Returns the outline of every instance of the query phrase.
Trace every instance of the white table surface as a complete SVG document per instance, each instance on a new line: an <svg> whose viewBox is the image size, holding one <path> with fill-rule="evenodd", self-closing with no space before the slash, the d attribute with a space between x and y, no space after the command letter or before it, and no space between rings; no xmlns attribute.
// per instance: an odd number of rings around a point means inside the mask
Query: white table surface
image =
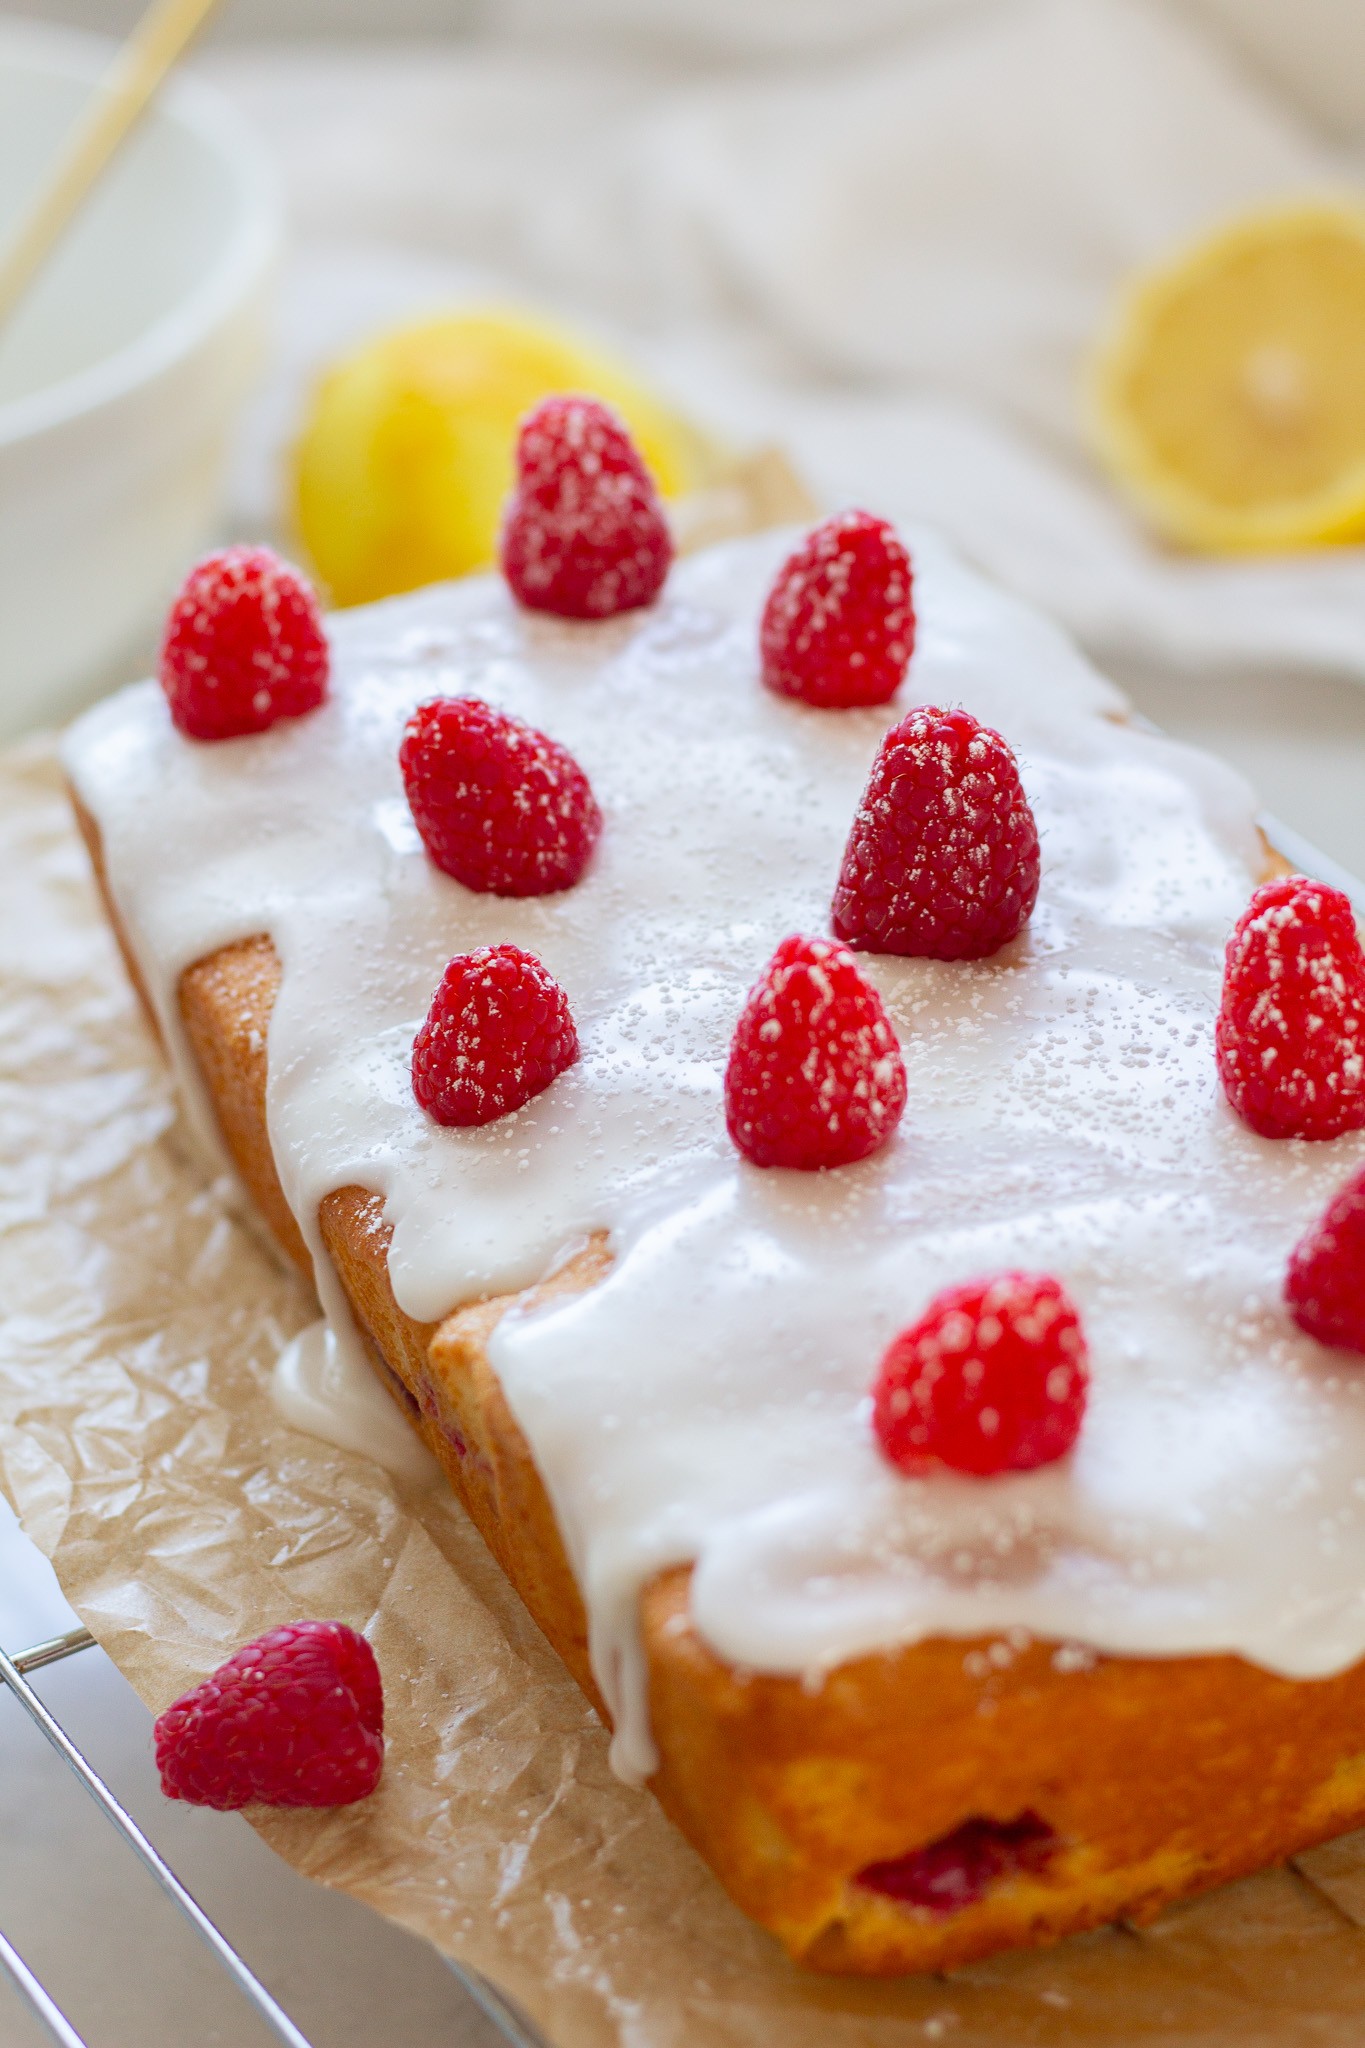
<svg viewBox="0 0 1365 2048"><path fill-rule="evenodd" d="M1201 677L1196 685L1181 676L1120 676L1138 708L1171 734L1221 754L1246 774L1268 810L1355 876L1365 881L1365 689L1350 681L1319 676L1269 677Z"/></svg>

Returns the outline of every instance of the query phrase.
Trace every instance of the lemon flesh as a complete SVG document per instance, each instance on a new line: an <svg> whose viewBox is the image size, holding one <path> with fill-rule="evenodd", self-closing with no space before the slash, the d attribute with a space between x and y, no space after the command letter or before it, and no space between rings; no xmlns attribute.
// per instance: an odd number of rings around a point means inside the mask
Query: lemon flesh
<svg viewBox="0 0 1365 2048"><path fill-rule="evenodd" d="M1092 368L1088 406L1093 443L1111 472L1167 537L1192 547L1228 552L1296 548L1365 538L1365 211L1341 203L1321 202L1261 213L1232 226L1136 284L1126 295Z"/></svg>
<svg viewBox="0 0 1365 2048"><path fill-rule="evenodd" d="M298 532L315 568L338 605L361 603L482 568L493 561L502 509L513 480L513 448L519 419L541 399L555 392L583 392L603 399L623 417L665 497L704 488L719 456L705 436L614 362L546 323L494 309L436 317L385 332L339 361L320 380L293 458Z"/></svg>

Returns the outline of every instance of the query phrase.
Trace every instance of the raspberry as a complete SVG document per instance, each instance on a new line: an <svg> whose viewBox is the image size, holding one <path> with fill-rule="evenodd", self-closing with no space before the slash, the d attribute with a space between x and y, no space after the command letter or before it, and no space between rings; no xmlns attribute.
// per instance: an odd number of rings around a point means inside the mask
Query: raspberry
<svg viewBox="0 0 1365 2048"><path fill-rule="evenodd" d="M878 993L865 981L848 951L825 939L794 936L784 940L749 995L734 1034L725 1080L726 1123L735 1145L754 1165L812 1170L848 1164L868 1156L888 1138L899 1121L906 1101L906 1078L898 1044Z"/></svg>
<svg viewBox="0 0 1365 2048"><path fill-rule="evenodd" d="M834 934L855 949L946 960L973 959L989 956L1017 935L1031 914L1039 886L1039 836L1012 751L1002 738L967 712L927 706L912 711L886 734L854 819L833 901Z"/></svg>
<svg viewBox="0 0 1365 2048"><path fill-rule="evenodd" d="M436 865L471 890L511 897L540 895L566 889L579 879L600 833L602 818L586 776L566 748L518 719L473 698L435 698L419 706L408 721L398 757L408 801L427 852Z"/></svg>
<svg viewBox="0 0 1365 2048"><path fill-rule="evenodd" d="M1080 1431L1088 1382L1085 1344L1077 1313L1059 1282L1052 1277L1008 1272L941 1291L921 1318L894 1339L883 1358L873 1393L875 1434L886 1457L911 1474L942 1466L979 1475L1032 1468L1054 1461L1070 1449Z"/></svg>
<svg viewBox="0 0 1365 2048"><path fill-rule="evenodd" d="M215 740L261 732L283 717L296 717L315 709L327 696L329 653L316 596L304 575L267 548L236 546L207 557L192 568L168 616L159 662L159 675L175 726L190 739Z"/></svg>
<svg viewBox="0 0 1365 2048"><path fill-rule="evenodd" d="M1229 940L1216 1039L1218 1069L1229 1101L1253 1130L1266 1137L1326 1140L1365 1125L1365 963L1349 899L1339 889L1295 874L1259 886Z"/></svg>
<svg viewBox="0 0 1365 2048"><path fill-rule="evenodd" d="M672 558L672 542L655 486L623 423L604 405L587 397L565 394L545 400L522 421L517 444L518 479L506 513L501 540L502 570L522 606L568 617L598 619L649 604L661 589Z"/></svg>
<svg viewBox="0 0 1365 2048"><path fill-rule="evenodd" d="M365 1798L377 1785L383 1764L383 1695L378 1667L370 1644L354 1630L339 1622L305 1621L273 1629L234 1654L210 1677L163 1712L155 1724L156 1756L165 1796L228 1811L258 1800L276 1806L336 1806Z"/></svg>
<svg viewBox="0 0 1365 2048"><path fill-rule="evenodd" d="M579 1049L575 1024L563 991L536 957L512 944L486 945L450 960L413 1046L412 1083L417 1102L444 1126L484 1125L522 1107L576 1061Z"/></svg>
<svg viewBox="0 0 1365 2048"><path fill-rule="evenodd" d="M858 1872L855 1883L900 1901L940 1913L954 1912L981 1899L1000 1878L1019 1872L1040 1872L1059 1845L1056 1832L1033 1811L1027 1810L1007 1824L975 1817L920 1849L890 1861L871 1863Z"/></svg>
<svg viewBox="0 0 1365 2048"><path fill-rule="evenodd" d="M853 509L827 519L814 529L780 569L764 608L760 631L763 682L774 691L824 708L878 705L892 696L904 678L915 641L911 559L890 523Z"/></svg>
<svg viewBox="0 0 1365 2048"><path fill-rule="evenodd" d="M1299 1327L1323 1344L1365 1353L1365 1172L1362 1168L1339 1190L1316 1225L1305 1234L1290 1256L1284 1295Z"/></svg>

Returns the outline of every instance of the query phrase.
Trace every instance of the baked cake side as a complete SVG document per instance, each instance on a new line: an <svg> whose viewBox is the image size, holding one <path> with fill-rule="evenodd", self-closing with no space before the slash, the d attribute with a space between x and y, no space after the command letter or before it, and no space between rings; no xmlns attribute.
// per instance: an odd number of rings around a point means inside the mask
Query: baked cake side
<svg viewBox="0 0 1365 2048"><path fill-rule="evenodd" d="M1365 1630L1358 1497L1365 1492L1365 1384L1293 1327L1275 1292L1287 1252L1365 1144L1273 1145L1241 1125L1220 1091L1212 1045L1223 945L1263 865L1248 791L1218 763L1123 725L1123 702L1046 623L982 584L929 535L913 540L919 640L902 704L832 712L777 698L758 678L756 620L788 536L693 559L648 610L596 623L545 620L487 578L333 620L331 687L307 714L217 746L182 737L151 683L99 706L72 733L67 757L116 926L202 1129L216 1128L364 1379L363 1342L543 1628L613 1726L613 1762L653 1788L741 1905L807 1964L851 1973L935 1968L1158 1906L1361 1821ZM720 1076L747 987L784 934L825 930L842 845L887 727L912 704L956 705L1009 736L1043 845L1042 887L1030 925L987 960L860 956L901 1048L910 1107L877 1154L825 1174L755 1171L728 1139ZM1075 1296L1090 1351L1089 1408L1072 1453L1049 1466L978 1478L891 1465L870 1428L868 1389L885 1345L940 1290L976 1273L1042 1269ZM576 886L523 902L461 885L429 860L399 773L398 748L416 705L450 692L548 731L588 776L606 828ZM512 1116L445 1129L413 1099L413 1034L453 951L524 947L572 1006L582 1057Z"/></svg>
<svg viewBox="0 0 1365 2048"><path fill-rule="evenodd" d="M1236 1657L1108 1658L1049 1642L931 1640L840 1666L815 1690L798 1679L735 1670L706 1646L689 1619L689 1569L672 1568L645 1587L640 1617L659 1766L650 1788L741 1907L807 1968L858 1975L947 1969L1006 1947L1042 1944L1123 1916L1132 1920L1365 1823L1365 1662L1329 1680L1284 1680ZM599 1712L606 1712L590 1671L584 1606L540 1477L487 1358L488 1337L506 1310L594 1285L609 1262L598 1243L540 1288L462 1308L435 1326L406 1317L392 1296L381 1202L362 1188L344 1188L325 1199L320 1226L383 1383L432 1452L529 1611ZM280 965L263 935L221 950L181 977L180 1006L230 1152L256 1203L306 1278L312 1267L278 1183L265 1115L268 1027ZM858 1882L858 1873L970 1835L974 1823L999 1823L1004 1835L1026 1814L1045 1824L1024 1864L987 1877L981 1895L948 1912L883 1895ZM103 885L98 827L79 803L77 813Z"/></svg>

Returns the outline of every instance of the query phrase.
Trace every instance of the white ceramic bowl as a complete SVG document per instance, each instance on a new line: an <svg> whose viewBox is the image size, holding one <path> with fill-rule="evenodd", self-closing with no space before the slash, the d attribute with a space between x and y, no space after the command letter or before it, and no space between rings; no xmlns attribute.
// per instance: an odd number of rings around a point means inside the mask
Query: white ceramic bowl
<svg viewBox="0 0 1365 2048"><path fill-rule="evenodd" d="M260 365L265 336L265 304L279 246L279 209L264 153L216 93L191 78L179 78L165 89L0 337L0 739L61 719L120 675L188 563L214 533L228 429ZM112 52L103 39L0 17L0 244L5 240Z"/></svg>

